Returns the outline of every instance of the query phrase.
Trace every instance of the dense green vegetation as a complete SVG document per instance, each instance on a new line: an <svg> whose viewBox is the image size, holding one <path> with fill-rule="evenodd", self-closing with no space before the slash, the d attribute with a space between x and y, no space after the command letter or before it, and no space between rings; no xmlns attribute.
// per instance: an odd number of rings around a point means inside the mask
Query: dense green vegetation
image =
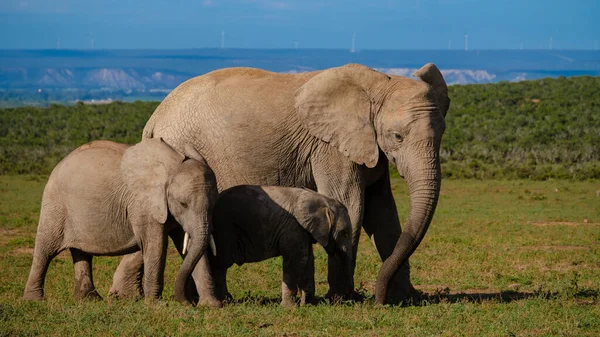
<svg viewBox="0 0 600 337"><path fill-rule="evenodd" d="M447 130L443 140L442 151L443 172L447 176L458 178L528 178L532 179L565 178L575 179L600 178L600 76L564 78L479 85L451 86L448 91L452 101L447 121Z"/></svg>
<svg viewBox="0 0 600 337"><path fill-rule="evenodd" d="M49 173L53 168L64 156L77 147L92 140L107 139L127 143L135 143L139 141L145 123L159 103L155 102L138 102L130 103L117 102L103 105L87 105L80 103L74 106L52 105L48 108L26 107L0 110L0 173L4 174Z"/></svg>
<svg viewBox="0 0 600 337"><path fill-rule="evenodd" d="M447 128L442 147L443 172L445 177L486 179L493 178L524 178L541 180L551 178L586 179L600 177L600 77L575 77L480 85L450 86L449 91L452 102L447 118ZM129 104L118 102L106 105L83 105L67 106L53 105L47 108L29 107L0 110L0 174L49 173L55 164L70 151L83 143L97 139L108 139L131 143L139 140L144 124L158 103L154 102L137 102Z"/></svg>
<svg viewBox="0 0 600 337"><path fill-rule="evenodd" d="M367 297L364 302L332 305L322 298L318 305L288 309L279 306L282 262L280 258L234 267L228 272L228 284L235 301L221 309L212 309L185 307L173 300L173 285L181 260L171 244L169 248L163 301L150 306L137 302L111 299L107 294L120 257L95 257L93 264L95 285L105 300L100 302L79 302L73 298L74 271L70 255L67 250L53 260L47 274L45 290L47 301L34 303L20 300L31 264L40 200L46 179L36 176L0 176L0 336L326 336L597 336L600 329L600 204L595 192L599 187L598 182L544 181L506 181L450 180L443 183L436 215L424 240L411 258L412 280L416 287L428 295L421 305L407 307L395 306L373 307L373 291L378 270L381 264L378 254L366 235L361 236L355 278L356 289ZM324 296L327 290L327 253L315 244L316 296ZM406 219L409 207L408 188L400 178L393 178L392 187L400 218Z"/></svg>

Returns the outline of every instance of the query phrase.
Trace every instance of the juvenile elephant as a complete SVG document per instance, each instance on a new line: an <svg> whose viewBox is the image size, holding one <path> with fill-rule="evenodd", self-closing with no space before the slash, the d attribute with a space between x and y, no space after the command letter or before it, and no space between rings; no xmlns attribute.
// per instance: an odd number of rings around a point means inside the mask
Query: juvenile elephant
<svg viewBox="0 0 600 337"><path fill-rule="evenodd" d="M182 150L185 144L191 144L207 161L215 173L220 191L233 186L246 184L288 186L309 188L339 201L346 206L353 226L353 255L357 252L361 227L372 238L383 262L377 278L375 298L376 303L383 303L391 296L397 299L414 297L417 293L410 282L408 260L425 235L436 209L441 181L439 151L450 101L442 74L434 64L427 64L414 73L418 80L387 75L361 65L352 64L320 71L298 74L282 74L249 68L234 68L218 70L186 81L170 93L157 108L145 126L143 138L161 137L175 149ZM409 186L411 205L405 230L401 233L398 215L391 189L388 167L392 162ZM330 294L345 295L353 290L352 285L338 278L342 265L329 262ZM210 296L202 279L207 267L201 260L193 274L201 296ZM119 268L123 270L136 270L142 259L131 257L124 260ZM117 287L132 276L125 276L114 283Z"/></svg>
<svg viewBox="0 0 600 337"><path fill-rule="evenodd" d="M177 152L159 138L144 140L133 147L108 141L95 141L84 145L73 151L58 164L51 174L43 195L32 266L24 293L24 300L44 300L43 286L47 269L52 258L66 248L70 248L75 270L75 298L101 298L93 285L91 264L93 255L121 255L141 250L145 267L145 279L143 290L147 300L158 298L162 295L168 232L179 232L184 246L190 241L189 250L177 275L175 287L175 298L182 302L187 302L184 289L186 281L207 247L211 230L211 211L217 196L215 176L203 158L195 151L187 149L187 157Z"/></svg>
<svg viewBox="0 0 600 337"><path fill-rule="evenodd" d="M219 194L214 211L214 237L216 245L216 256L210 255L209 259L218 299L223 300L229 295L227 290L226 277L227 269L233 265L262 261L272 257L283 256L282 305L291 306L295 304L293 297L297 290L301 291L301 304L313 302L315 290L314 271L314 259L312 245L315 241L325 248L330 257L339 261L343 267L343 274L339 277L352 283L352 245L351 234L352 226L345 206L335 200L306 189L267 186L259 186L241 185L229 189Z"/></svg>

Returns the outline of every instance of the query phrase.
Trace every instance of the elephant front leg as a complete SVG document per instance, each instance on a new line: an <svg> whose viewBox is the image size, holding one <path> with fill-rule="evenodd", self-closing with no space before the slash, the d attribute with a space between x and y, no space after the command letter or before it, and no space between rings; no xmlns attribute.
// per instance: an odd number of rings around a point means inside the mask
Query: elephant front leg
<svg viewBox="0 0 600 337"><path fill-rule="evenodd" d="M313 250L311 246L309 249L308 258L306 262L306 266L302 274L300 282L298 287L301 292L300 305L315 304L315 297L314 260Z"/></svg>
<svg viewBox="0 0 600 337"><path fill-rule="evenodd" d="M227 286L227 280L226 276L227 272L227 268L219 268L217 269L213 268L213 274L217 299L220 301L226 301L231 302L233 299L232 295L229 292Z"/></svg>
<svg viewBox="0 0 600 337"><path fill-rule="evenodd" d="M365 210L363 222L363 227L375 246L383 262L391 255L401 233L401 227L395 202L391 190L391 186L387 166L382 178L366 189L365 196ZM386 301L391 303L409 300L417 300L419 297L419 293L413 286L410 280L410 268L408 260L401 266L389 283Z"/></svg>
<svg viewBox="0 0 600 337"><path fill-rule="evenodd" d="M354 281L353 279L357 253L363 218L363 210L364 184L359 167L345 158L341 158L338 160L346 162L345 166L339 166L340 162L332 162L328 161L322 162L315 161L313 164L313 173L317 187L317 191L322 194L337 200L346 206L350 220L352 224L352 234L353 252L350 278L348 278L347 267L342 259L330 257L328 261L328 276L329 290L326 297L335 299L353 297L354 293Z"/></svg>
<svg viewBox="0 0 600 337"><path fill-rule="evenodd" d="M113 277L113 281L109 293L109 295L115 298L128 298L135 299L144 297L144 293L142 285L142 280L144 273L143 255L141 251L139 251L134 253L126 255L123 257Z"/></svg>
<svg viewBox="0 0 600 337"><path fill-rule="evenodd" d="M145 301L148 303L161 298L164 285L164 274L167 250L167 236L162 227L150 229L141 243L142 249L145 273L143 286L145 297Z"/></svg>

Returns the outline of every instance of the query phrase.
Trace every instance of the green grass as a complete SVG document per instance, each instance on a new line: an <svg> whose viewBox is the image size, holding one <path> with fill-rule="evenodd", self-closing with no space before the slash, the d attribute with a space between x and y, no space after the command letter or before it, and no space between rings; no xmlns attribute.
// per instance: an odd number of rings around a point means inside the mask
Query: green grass
<svg viewBox="0 0 600 337"><path fill-rule="evenodd" d="M175 275L181 261L170 247L164 300L148 307L143 301L117 301L107 297L113 273L119 261L118 257L94 258L94 279L99 291L106 299L100 302L78 302L72 297L73 267L69 254L64 252L52 262L46 280L46 302L31 303L20 300L30 266L40 201L46 178L35 176L0 176L0 335L178 335L321 336L427 336L596 336L600 330L600 222L600 182L596 180L581 182L554 180L536 182L519 180L503 181L444 180L438 209L426 238L411 259L413 283L430 296L419 306L396 306L374 307L372 293L380 261L372 245L363 236L355 278L356 287L368 297L363 303L328 304L323 300L319 305L286 309L279 306L281 267L280 258L233 268L229 274L229 287L236 301L222 309L187 308L172 300ZM327 290L325 253L315 245L317 296L323 296ZM408 215L408 201L405 183L395 178L394 189L402 220Z"/></svg>

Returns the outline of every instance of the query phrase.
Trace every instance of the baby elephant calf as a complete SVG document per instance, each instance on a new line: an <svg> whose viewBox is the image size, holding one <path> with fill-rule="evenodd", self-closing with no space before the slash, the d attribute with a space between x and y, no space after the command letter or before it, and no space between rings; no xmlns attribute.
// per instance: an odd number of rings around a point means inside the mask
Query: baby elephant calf
<svg viewBox="0 0 600 337"><path fill-rule="evenodd" d="M315 290L314 273L314 261L312 245L315 241L325 248L331 258L340 259L344 267L345 280L352 283L352 253L351 224L346 208L340 202L312 191L298 188L277 187L271 186L265 187L244 185L231 188L219 194L214 210L214 238L216 245L216 256L208 255L216 286L217 298L223 300L229 296L226 283L226 273L228 268L234 264L241 265L245 263L262 261L272 257L283 256L282 306L296 305L293 298L297 291L301 290L301 304L313 302Z"/></svg>
<svg viewBox="0 0 600 337"><path fill-rule="evenodd" d="M185 282L208 246L211 228L210 217L217 193L215 176L203 158L192 147L186 147L186 156L177 152L158 137L132 146L105 141L96 141L82 146L72 152L57 165L50 176L43 195L32 266L24 293L24 299L40 300L44 298L43 288L45 275L51 259L64 249L70 249L75 267L75 297L80 298L100 298L93 284L91 263L93 255L122 255L142 249L145 268L144 293L148 300L159 298L162 292L167 246L167 233L176 233L190 244L175 284L175 298L182 302L189 302L185 296Z"/></svg>

